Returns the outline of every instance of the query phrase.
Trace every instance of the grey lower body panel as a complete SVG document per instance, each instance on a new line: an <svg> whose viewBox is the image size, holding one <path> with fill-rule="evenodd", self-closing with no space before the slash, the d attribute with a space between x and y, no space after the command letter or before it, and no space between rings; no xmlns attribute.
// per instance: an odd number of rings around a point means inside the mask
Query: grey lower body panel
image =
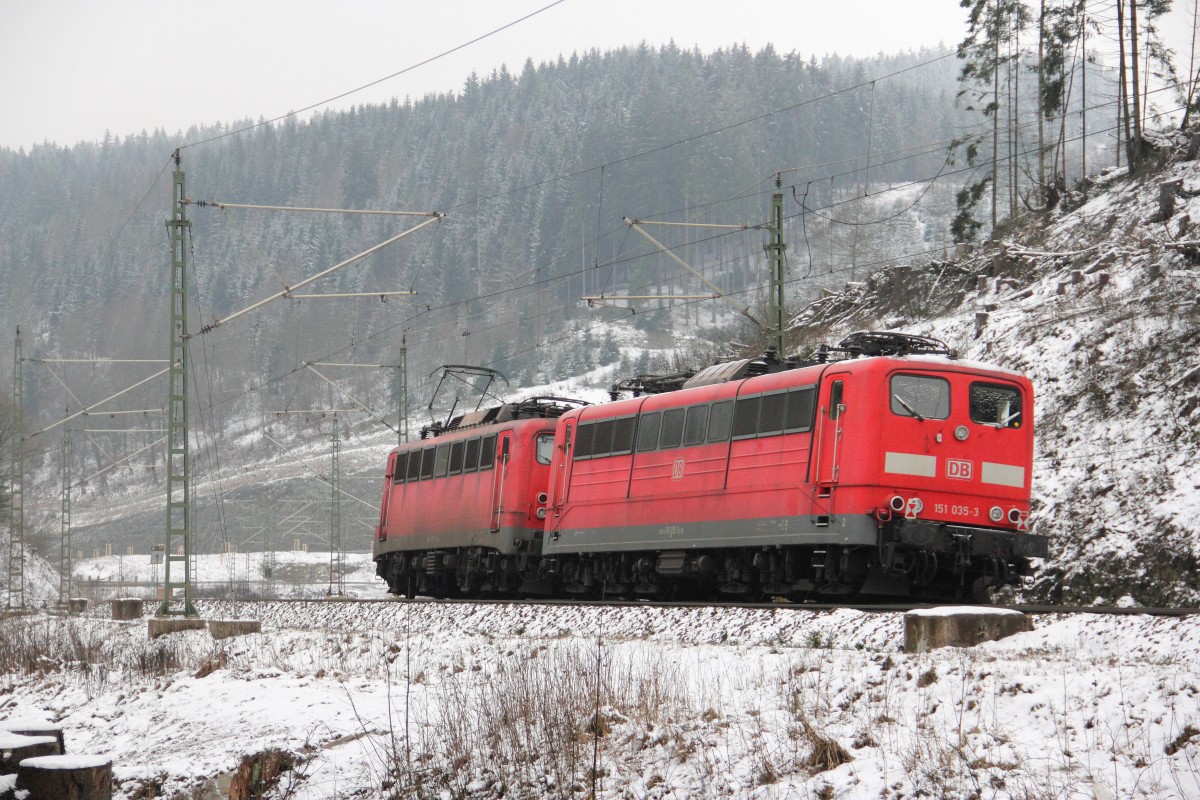
<svg viewBox="0 0 1200 800"><path fill-rule="evenodd" d="M395 553L480 547L492 549L504 555L514 555L520 552L528 552L530 543L540 540L543 531L518 527L504 527L497 531L473 531L449 534L445 533L415 534L389 538L383 541L375 540L373 544L373 558L377 560L384 555Z"/></svg>
<svg viewBox="0 0 1200 800"><path fill-rule="evenodd" d="M595 529L591 528L567 529L547 534L542 550L544 555L603 552L785 546L856 545L874 546L880 541L876 520L866 515L832 517L827 525L818 526L814 517L779 517L739 520L628 526Z"/></svg>

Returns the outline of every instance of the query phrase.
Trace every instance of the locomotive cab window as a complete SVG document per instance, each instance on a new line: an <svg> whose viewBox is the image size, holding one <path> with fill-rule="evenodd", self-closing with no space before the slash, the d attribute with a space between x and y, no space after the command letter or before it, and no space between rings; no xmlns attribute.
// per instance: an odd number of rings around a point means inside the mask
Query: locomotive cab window
<svg viewBox="0 0 1200 800"><path fill-rule="evenodd" d="M1016 387L995 384L979 383L971 383L969 394L970 417L972 421L978 424L989 425L999 428L1019 428L1023 425L1021 394Z"/></svg>
<svg viewBox="0 0 1200 800"><path fill-rule="evenodd" d="M394 458L392 466L391 476L394 483L403 483L406 481L407 463L407 453L398 453Z"/></svg>
<svg viewBox="0 0 1200 800"><path fill-rule="evenodd" d="M595 433L592 448L592 457L608 456L612 451L614 420L604 420L594 425Z"/></svg>
<svg viewBox="0 0 1200 800"><path fill-rule="evenodd" d="M913 417L919 420L931 419L936 420L944 420L950 416L950 384L945 378L921 375L898 374L892 377L890 383L890 407L893 414L900 416Z"/></svg>
<svg viewBox="0 0 1200 800"><path fill-rule="evenodd" d="M412 482L419 480L422 460L422 451L418 450L409 452L406 473L406 482Z"/></svg>
<svg viewBox="0 0 1200 800"><path fill-rule="evenodd" d="M541 433L536 436L535 451L535 456L537 463L544 465L550 465L554 442L554 433Z"/></svg>
<svg viewBox="0 0 1200 800"><path fill-rule="evenodd" d="M842 380L833 381L830 392L830 403L828 411L828 415L830 419L838 419L843 410L844 400L844 384Z"/></svg>

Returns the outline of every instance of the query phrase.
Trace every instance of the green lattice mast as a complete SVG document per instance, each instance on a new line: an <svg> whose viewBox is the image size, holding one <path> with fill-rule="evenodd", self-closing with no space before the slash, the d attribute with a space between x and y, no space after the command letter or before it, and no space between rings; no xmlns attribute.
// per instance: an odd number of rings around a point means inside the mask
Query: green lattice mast
<svg viewBox="0 0 1200 800"><path fill-rule="evenodd" d="M192 604L191 561L192 552L190 486L187 360L187 257L186 238L190 224L186 215L186 193L180 155L176 149L174 157L172 217L166 221L171 247L171 296L167 425L167 471L166 524L162 602L157 612L158 616L198 616Z"/></svg>
<svg viewBox="0 0 1200 800"><path fill-rule="evenodd" d="M24 557L25 553L24 530L24 418L23 407L24 389L22 342L19 326L16 330L14 349L12 410L13 420L11 439L12 455L9 504L9 514L10 532L7 577L7 595L6 608L25 608Z"/></svg>

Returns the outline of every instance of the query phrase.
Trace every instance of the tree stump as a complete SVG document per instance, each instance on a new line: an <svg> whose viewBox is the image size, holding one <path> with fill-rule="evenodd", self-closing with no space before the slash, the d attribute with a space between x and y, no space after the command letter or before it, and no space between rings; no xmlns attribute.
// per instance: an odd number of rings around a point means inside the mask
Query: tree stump
<svg viewBox="0 0 1200 800"><path fill-rule="evenodd" d="M0 774L12 774L18 772L18 767L22 760L34 757L55 755L60 753L57 739L52 736L29 736L5 731L0 733Z"/></svg>
<svg viewBox="0 0 1200 800"><path fill-rule="evenodd" d="M0 734L8 733L34 737L53 737L57 742L58 748L55 754L62 754L66 752L62 728L42 720L30 719L8 719L0 722Z"/></svg>
<svg viewBox="0 0 1200 800"><path fill-rule="evenodd" d="M112 761L109 757L90 755L49 755L24 759L20 764L17 776L17 789L29 792L27 800L112 800Z"/></svg>

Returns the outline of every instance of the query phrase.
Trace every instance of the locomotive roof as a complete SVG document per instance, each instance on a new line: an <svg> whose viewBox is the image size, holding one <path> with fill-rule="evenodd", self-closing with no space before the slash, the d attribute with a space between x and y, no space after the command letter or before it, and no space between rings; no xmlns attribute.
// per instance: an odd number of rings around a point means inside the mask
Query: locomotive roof
<svg viewBox="0 0 1200 800"><path fill-rule="evenodd" d="M468 412L452 418L445 424L435 422L421 429L421 439L435 438L451 431L499 424L526 419L555 419L578 407L589 405L588 401L548 396L537 396L514 402Z"/></svg>

